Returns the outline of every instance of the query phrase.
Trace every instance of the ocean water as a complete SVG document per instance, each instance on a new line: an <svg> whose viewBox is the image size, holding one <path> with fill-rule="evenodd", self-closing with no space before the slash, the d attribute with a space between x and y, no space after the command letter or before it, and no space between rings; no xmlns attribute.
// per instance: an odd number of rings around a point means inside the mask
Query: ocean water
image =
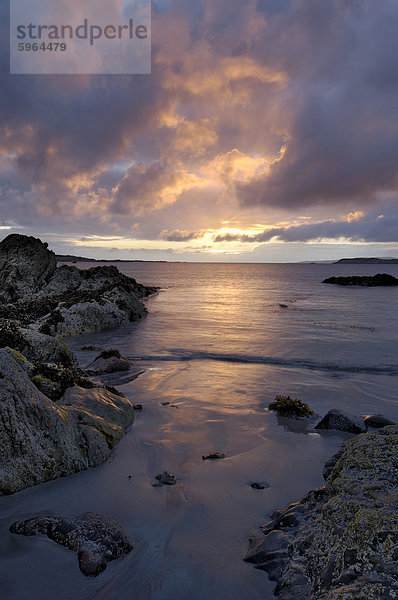
<svg viewBox="0 0 398 600"><path fill-rule="evenodd" d="M322 484L322 464L338 450L346 435L338 432L315 433L312 428L317 421L292 423L278 418L266 409L276 394L289 394L308 402L319 416L331 408L342 408L358 415L380 412L398 422L398 288L347 288L320 283L331 275L369 275L386 271L398 277L398 265L365 265L117 263L119 270L145 284L161 286L161 292L147 300L148 317L125 328L67 340L85 366L97 353L79 350L83 345L119 349L134 365L130 375L108 377L135 403L142 403L144 408L108 463L90 471L47 483L0 500L0 579L5 597L14 599L187 600L269 600L274 587L265 574L242 561L249 537L259 535L258 527L265 523L273 511L299 499L310 489ZM105 514L121 522L135 542L135 550L128 558L110 563L106 571L96 579L88 579L79 573L75 554L43 538L23 538L7 532L12 520L45 513L72 514L88 510ZM155 475L166 469L175 473L178 485L160 489L152 487ZM215 462L201 461L202 454L223 451L228 458ZM254 481L268 483L266 490L253 490L249 484Z"/></svg>

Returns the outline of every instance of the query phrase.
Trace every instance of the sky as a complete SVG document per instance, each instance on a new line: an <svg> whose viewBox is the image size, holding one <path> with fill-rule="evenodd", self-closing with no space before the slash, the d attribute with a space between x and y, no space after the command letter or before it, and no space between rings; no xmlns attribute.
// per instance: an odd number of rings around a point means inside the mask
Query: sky
<svg viewBox="0 0 398 600"><path fill-rule="evenodd" d="M9 75L9 23L8 0L0 0L0 237L17 232L45 239L56 252L90 257L182 261L289 262L361 256L398 256L398 2L394 0L165 0L152 3L152 73L148 75L70 75Z"/></svg>

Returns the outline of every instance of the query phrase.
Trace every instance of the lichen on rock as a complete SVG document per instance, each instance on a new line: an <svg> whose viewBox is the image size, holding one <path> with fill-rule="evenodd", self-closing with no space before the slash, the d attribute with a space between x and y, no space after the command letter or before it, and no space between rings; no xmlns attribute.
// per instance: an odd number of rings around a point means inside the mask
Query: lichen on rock
<svg viewBox="0 0 398 600"><path fill-rule="evenodd" d="M351 600L355 599L378 600L391 600L398 597L398 492L397 484L398 470L398 426L388 426L373 433L361 434L346 442L326 473L327 478L324 486L311 492L299 502L272 515L272 520L262 528L265 536L250 544L246 559L268 572L271 579L278 583L274 594L282 600ZM254 544L265 547L269 535L275 536L275 532L283 533L284 554L275 555L275 547L271 552L262 554L260 561L252 560Z"/></svg>

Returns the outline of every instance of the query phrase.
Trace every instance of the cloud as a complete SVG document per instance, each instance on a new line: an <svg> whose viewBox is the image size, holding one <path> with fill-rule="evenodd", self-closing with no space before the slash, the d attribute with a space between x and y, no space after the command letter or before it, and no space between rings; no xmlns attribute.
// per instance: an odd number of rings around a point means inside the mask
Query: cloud
<svg viewBox="0 0 398 600"><path fill-rule="evenodd" d="M181 242L185 242L197 239L203 236L203 231L194 231L192 232L177 230L170 232L164 229L161 233L159 237L164 240L169 241Z"/></svg>

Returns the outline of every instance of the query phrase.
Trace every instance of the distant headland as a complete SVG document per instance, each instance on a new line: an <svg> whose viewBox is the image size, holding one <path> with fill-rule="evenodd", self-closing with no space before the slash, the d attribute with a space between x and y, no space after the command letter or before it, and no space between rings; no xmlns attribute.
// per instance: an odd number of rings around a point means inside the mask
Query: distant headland
<svg viewBox="0 0 398 600"><path fill-rule="evenodd" d="M398 258L367 258L361 257L363 258L344 258L337 261L333 264L398 264Z"/></svg>
<svg viewBox="0 0 398 600"><path fill-rule="evenodd" d="M160 260L154 261L135 259L98 259L78 256L70 255L56 255L56 262L70 262L74 263L81 262L102 262L109 263L132 262L150 262L163 263L168 261Z"/></svg>

